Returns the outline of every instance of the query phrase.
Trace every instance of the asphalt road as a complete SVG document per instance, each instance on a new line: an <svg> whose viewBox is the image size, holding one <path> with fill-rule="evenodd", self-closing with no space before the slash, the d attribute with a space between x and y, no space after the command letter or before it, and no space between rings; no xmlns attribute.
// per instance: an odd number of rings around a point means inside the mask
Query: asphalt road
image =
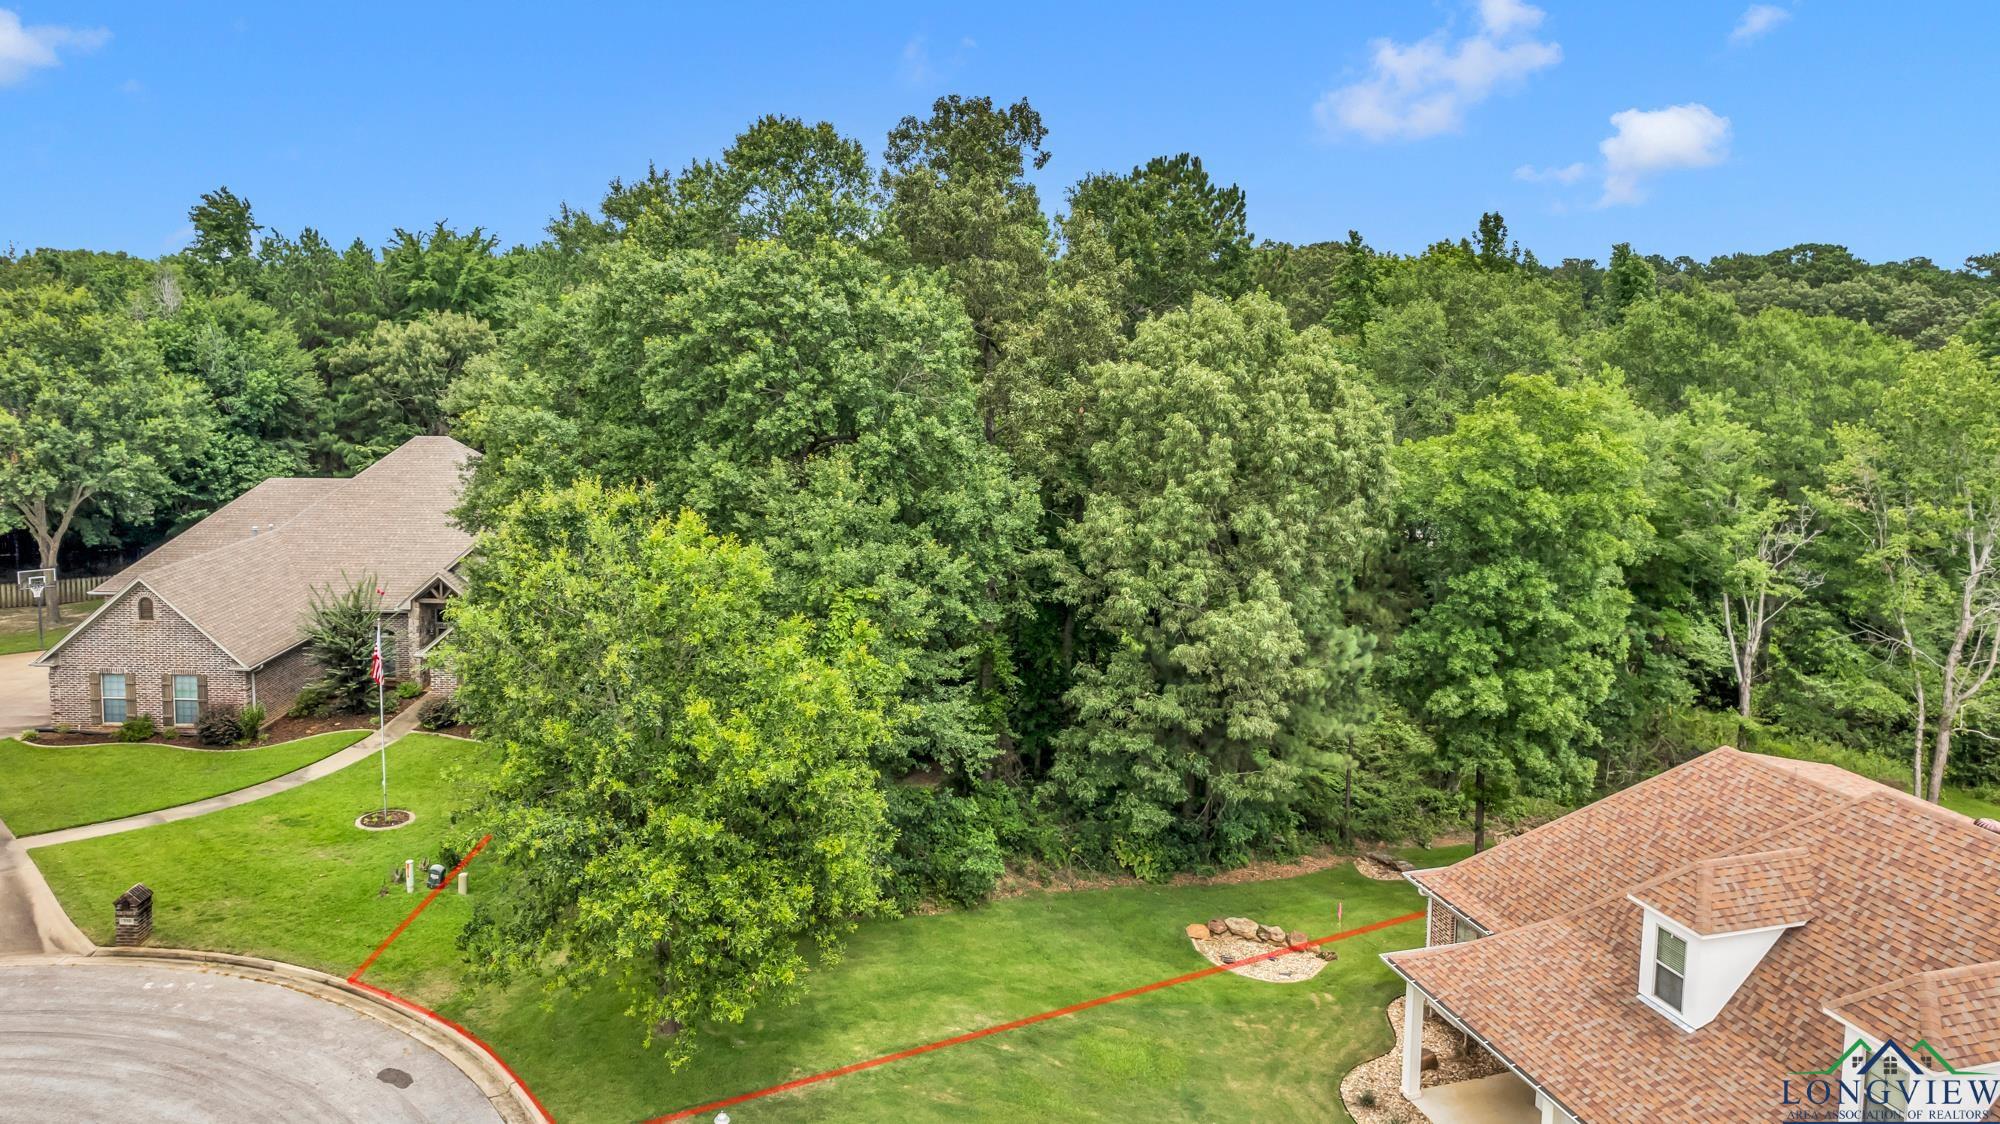
<svg viewBox="0 0 2000 1124"><path fill-rule="evenodd" d="M235 1124L283 1120L356 1124L491 1124L501 1119L474 1082L443 1057L401 1032L335 1003L284 987L206 969L112 962L83 964L0 963L0 1121L130 1122L144 1119Z"/></svg>

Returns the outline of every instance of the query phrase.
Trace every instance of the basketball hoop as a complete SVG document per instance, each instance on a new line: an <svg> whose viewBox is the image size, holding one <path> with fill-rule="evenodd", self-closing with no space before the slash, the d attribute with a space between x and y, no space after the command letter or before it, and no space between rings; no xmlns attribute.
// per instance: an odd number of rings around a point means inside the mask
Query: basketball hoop
<svg viewBox="0 0 2000 1124"><path fill-rule="evenodd" d="M37 644L39 649L46 650L46 645L43 624L43 609L46 603L46 593L48 588L56 584L56 571L52 568L40 568L17 571L16 580L17 586L26 589L37 609ZM57 600L58 611L61 603Z"/></svg>

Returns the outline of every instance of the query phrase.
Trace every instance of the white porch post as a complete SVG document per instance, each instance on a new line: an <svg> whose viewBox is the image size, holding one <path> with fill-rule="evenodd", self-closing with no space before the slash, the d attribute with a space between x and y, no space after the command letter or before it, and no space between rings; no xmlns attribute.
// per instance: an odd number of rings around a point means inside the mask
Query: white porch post
<svg viewBox="0 0 2000 1124"><path fill-rule="evenodd" d="M1415 1102L1421 1095L1423 1033L1426 1011L1424 995L1414 983L1407 983L1406 988L1404 1016L1401 1091L1408 1100Z"/></svg>

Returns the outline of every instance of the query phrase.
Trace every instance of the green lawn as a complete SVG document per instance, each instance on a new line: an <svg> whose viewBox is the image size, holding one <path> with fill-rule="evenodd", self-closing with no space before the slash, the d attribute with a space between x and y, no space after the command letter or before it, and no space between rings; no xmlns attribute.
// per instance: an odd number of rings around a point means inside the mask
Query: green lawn
<svg viewBox="0 0 2000 1124"><path fill-rule="evenodd" d="M562 1121L632 1121L1204 967L1179 931L1187 922L1236 913L1320 933L1331 930L1334 902L1344 900L1351 927L1417 909L1420 900L1405 884L1367 881L1345 867L1295 879L1222 887L1150 887L1029 895L962 912L865 923L837 964L813 974L801 1002L757 1010L745 1024L711 1030L706 1049L677 1073L639 1046L640 1032L609 988L550 996L533 980L501 989L466 984L453 947L470 901L446 893L369 972L368 980L431 1006L472 1029L502 1053ZM1350 1066L1391 1046L1381 1009L1399 990L1374 953L1422 942L1418 923L1344 941L1341 959L1312 981L1284 986L1219 975L732 1109L736 1121L1204 1119L1248 1114L1269 1122L1343 1120L1336 1084ZM360 833L350 821L376 801L376 771L361 765L298 790L195 820L35 852L70 915L97 940L109 939L111 900L136 880L156 890L155 943L264 955L346 974L402 919L414 900L384 883L394 862L434 854L458 799L453 762L484 763L480 747L418 734L391 748L392 802L417 811L418 823L395 833ZM1458 858L1459 850L1412 854L1425 866ZM474 891L496 871L473 864Z"/></svg>
<svg viewBox="0 0 2000 1124"><path fill-rule="evenodd" d="M44 644L39 641L37 632L32 626L25 630L0 631L0 655L4 655L43 650ZM73 620L60 628L48 628L45 633L46 645L54 645L76 624Z"/></svg>
<svg viewBox="0 0 2000 1124"><path fill-rule="evenodd" d="M332 754L367 735L367 731L340 731L264 748L222 751L193 749L153 743L75 747L41 746L0 738L0 818L19 837L156 810L239 789L292 771Z"/></svg>
<svg viewBox="0 0 2000 1124"><path fill-rule="evenodd" d="M1947 787L1942 795L1940 802L1943 806L1971 817L1978 818L1982 817L2000 819L2000 805L1983 798L1972 791Z"/></svg>

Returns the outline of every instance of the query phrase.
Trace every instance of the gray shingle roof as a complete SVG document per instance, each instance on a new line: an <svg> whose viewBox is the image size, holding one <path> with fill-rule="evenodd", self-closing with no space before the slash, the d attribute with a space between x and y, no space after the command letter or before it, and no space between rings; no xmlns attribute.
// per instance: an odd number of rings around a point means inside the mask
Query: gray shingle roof
<svg viewBox="0 0 2000 1124"><path fill-rule="evenodd" d="M271 480L179 536L170 546L187 540L190 545L159 561L165 547L100 588L109 593L138 578L244 666L253 668L298 645L313 591L371 578L385 591L381 603L387 609L405 601L464 556L475 540L452 519L467 465L478 454L450 437L422 436L410 440L349 480ZM276 528L250 536L251 523L276 522ZM286 519L268 517L288 505L295 505Z"/></svg>
<svg viewBox="0 0 2000 1124"><path fill-rule="evenodd" d="M108 597L122 591L136 578L144 577L175 563L251 538L255 527L260 534L290 520L303 509L349 482L339 478L269 478L162 544L93 590L93 594Z"/></svg>

